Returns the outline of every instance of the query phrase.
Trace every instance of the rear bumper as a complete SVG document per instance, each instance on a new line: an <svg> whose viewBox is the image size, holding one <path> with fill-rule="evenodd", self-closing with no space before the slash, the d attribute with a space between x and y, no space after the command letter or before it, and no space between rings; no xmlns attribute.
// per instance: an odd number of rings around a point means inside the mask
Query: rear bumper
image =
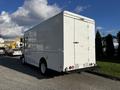
<svg viewBox="0 0 120 90"><path fill-rule="evenodd" d="M21 56L23 54L21 53L14 53L11 55L16 56Z"/></svg>
<svg viewBox="0 0 120 90"><path fill-rule="evenodd" d="M0 55L4 55L5 53L0 52Z"/></svg>
<svg viewBox="0 0 120 90"><path fill-rule="evenodd" d="M73 70L69 71L64 71L70 73L75 72L79 72L91 70L97 69L97 65L95 66L89 67L78 69Z"/></svg>
<svg viewBox="0 0 120 90"><path fill-rule="evenodd" d="M11 54L14 56L21 56L23 54Z"/></svg>
<svg viewBox="0 0 120 90"><path fill-rule="evenodd" d="M95 63L86 63L84 64L77 64L72 67L74 68L70 68L73 66L68 66L64 67L63 72L69 72L79 70L83 70L96 67L98 65Z"/></svg>

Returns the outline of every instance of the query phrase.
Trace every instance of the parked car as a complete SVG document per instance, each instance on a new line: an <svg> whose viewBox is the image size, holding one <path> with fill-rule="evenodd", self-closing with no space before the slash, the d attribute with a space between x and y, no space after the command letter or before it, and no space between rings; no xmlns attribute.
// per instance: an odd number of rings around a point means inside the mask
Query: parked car
<svg viewBox="0 0 120 90"><path fill-rule="evenodd" d="M5 48L0 48L0 55L5 55Z"/></svg>
<svg viewBox="0 0 120 90"><path fill-rule="evenodd" d="M10 50L6 50L6 55L11 56L21 56L22 55L22 51L19 49L8 49Z"/></svg>

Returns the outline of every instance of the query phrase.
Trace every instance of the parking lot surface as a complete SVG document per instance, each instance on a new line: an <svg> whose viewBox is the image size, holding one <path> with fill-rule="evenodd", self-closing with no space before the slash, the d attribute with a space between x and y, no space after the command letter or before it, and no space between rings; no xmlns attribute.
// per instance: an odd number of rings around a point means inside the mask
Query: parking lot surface
<svg viewBox="0 0 120 90"><path fill-rule="evenodd" d="M41 76L38 69L32 66L28 65L22 65L19 59L16 57L0 56L0 90L120 90L120 82L118 81L113 80L105 78L95 75L94 75L87 73L83 72L81 73L77 73L65 74L63 75L59 73L55 72L51 72L51 75L47 77L45 77Z"/></svg>

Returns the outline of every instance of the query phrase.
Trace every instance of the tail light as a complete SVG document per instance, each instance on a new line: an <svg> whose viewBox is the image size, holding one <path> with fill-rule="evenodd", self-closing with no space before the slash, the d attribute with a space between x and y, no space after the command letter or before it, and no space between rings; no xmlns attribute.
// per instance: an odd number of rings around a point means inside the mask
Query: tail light
<svg viewBox="0 0 120 90"><path fill-rule="evenodd" d="M69 66L69 69L74 69L74 66Z"/></svg>

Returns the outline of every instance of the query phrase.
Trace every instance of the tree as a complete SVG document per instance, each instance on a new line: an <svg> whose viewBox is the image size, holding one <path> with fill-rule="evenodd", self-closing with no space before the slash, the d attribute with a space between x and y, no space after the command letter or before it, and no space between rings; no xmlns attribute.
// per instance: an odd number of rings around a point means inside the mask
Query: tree
<svg viewBox="0 0 120 90"><path fill-rule="evenodd" d="M117 50L117 54L120 58L120 32L117 33L117 38L119 45Z"/></svg>
<svg viewBox="0 0 120 90"><path fill-rule="evenodd" d="M115 52L114 46L113 43L113 38L111 34L109 34L107 35L105 41L106 39L106 53L108 57L113 57Z"/></svg>
<svg viewBox="0 0 120 90"><path fill-rule="evenodd" d="M102 41L101 35L100 34L98 30L96 33L96 40L95 38L96 46L96 58L100 58L104 55L103 54Z"/></svg>

